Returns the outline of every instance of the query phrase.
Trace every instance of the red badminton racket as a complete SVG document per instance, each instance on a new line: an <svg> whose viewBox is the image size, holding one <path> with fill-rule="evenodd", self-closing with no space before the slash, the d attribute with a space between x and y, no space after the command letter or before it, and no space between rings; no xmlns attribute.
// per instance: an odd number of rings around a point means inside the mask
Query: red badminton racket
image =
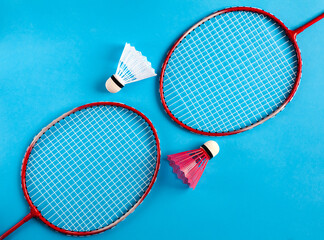
<svg viewBox="0 0 324 240"><path fill-rule="evenodd" d="M23 161L21 178L24 195L30 207L30 213L14 226L0 237L2 240L23 224L35 216L50 227L60 232L71 235L88 235L98 233L113 227L131 213L143 200L149 192L156 178L160 162L160 148L157 133L149 119L137 110L123 104L108 102L88 104L74 109L55 120L40 132L34 139L28 148Z"/></svg>
<svg viewBox="0 0 324 240"><path fill-rule="evenodd" d="M168 53L163 65L160 80L160 93L163 106L170 117L181 126L193 132L206 135L221 136L239 133L257 126L275 115L284 108L294 95L300 82L302 63L300 52L296 40L296 36L310 26L324 17L324 13L295 30L290 30L274 15L259 9L247 7L233 7L214 13L195 24L179 38Z"/></svg>

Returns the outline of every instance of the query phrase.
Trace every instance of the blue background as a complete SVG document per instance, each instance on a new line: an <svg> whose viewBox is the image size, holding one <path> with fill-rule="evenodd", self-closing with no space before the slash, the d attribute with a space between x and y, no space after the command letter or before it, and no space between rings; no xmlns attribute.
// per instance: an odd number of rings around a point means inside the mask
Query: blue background
<svg viewBox="0 0 324 240"><path fill-rule="evenodd" d="M91 239L287 239L324 239L324 129L323 125L324 119L324 66L324 20L314 25L297 37L303 60L303 73L300 87L292 102L277 117L247 132L232 136L213 138L194 134L174 124L163 110L158 93L158 77L126 86L119 94L109 94L104 87L105 80L114 72L125 42L129 42L146 55L159 73L165 55L174 41L187 29L197 21L215 11L227 7L241 5L259 7L274 14L290 28L294 29L322 12L324 8L323 0L306 1L302 0L288 1L277 0L267 1L165 0L125 1L58 1L0 1L0 8L0 230L1 234L28 213L28 206L24 199L20 185L21 160L28 145L40 129L65 112L82 104L99 101L118 101L137 108L149 117L158 131L162 150L161 166L157 181L148 197L138 209L114 229L86 238ZM168 154L196 148L205 141L213 139L219 143L221 150L218 157L209 162L196 190L189 189L176 178L166 160ZM13 234L10 239L48 239L69 239L69 237L52 230L33 218Z"/></svg>

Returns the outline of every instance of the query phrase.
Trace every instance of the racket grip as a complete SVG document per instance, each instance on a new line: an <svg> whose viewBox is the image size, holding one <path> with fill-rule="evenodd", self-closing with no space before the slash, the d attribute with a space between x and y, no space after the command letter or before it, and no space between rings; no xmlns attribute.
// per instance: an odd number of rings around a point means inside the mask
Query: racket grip
<svg viewBox="0 0 324 240"><path fill-rule="evenodd" d="M5 238L17 229L26 222L30 220L32 218L33 218L34 215L31 213L30 213L27 215L20 221L11 228L6 232L2 235L0 236L0 240L3 240Z"/></svg>

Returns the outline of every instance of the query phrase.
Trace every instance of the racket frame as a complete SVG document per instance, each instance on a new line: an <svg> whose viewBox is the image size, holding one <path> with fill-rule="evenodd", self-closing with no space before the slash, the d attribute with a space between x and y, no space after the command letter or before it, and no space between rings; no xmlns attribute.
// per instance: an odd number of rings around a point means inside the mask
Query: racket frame
<svg viewBox="0 0 324 240"><path fill-rule="evenodd" d="M204 135L213 136L223 136L235 134L251 129L261 124L274 116L284 109L285 106L291 101L293 97L296 92L299 85L302 71L302 61L300 51L296 40L296 36L303 30L319 20L324 17L319 16L303 26L295 30L289 30L278 18L271 14L263 10L257 8L247 7L231 7L216 12L206 17L198 22L184 33L173 45L167 54L166 58L162 66L160 78L160 86L159 88L162 104L165 110L170 117L178 124L184 128L196 133ZM163 86L164 74L169 60L172 54L176 48L187 35L202 24L215 17L215 16L235 11L245 11L257 13L262 14L271 19L281 26L284 30L289 39L292 43L295 49L297 57L297 70L296 79L291 91L289 95L281 105L273 112L261 120L255 123L244 128L228 132L207 132L196 129L189 126L185 124L174 116L168 107L164 98Z"/></svg>
<svg viewBox="0 0 324 240"><path fill-rule="evenodd" d="M156 180L157 175L160 165L160 158L161 154L160 145L157 133L153 125L149 119L142 113L134 108L121 103L111 102L97 102L84 105L76 108L64 114L50 123L49 125L44 128L36 135L31 143L28 148L23 159L21 175L21 180L23 192L26 199L30 208L30 213L8 231L4 235L0 236L0 240L7 236L23 224L29 220L34 217L38 218L48 226L53 229L59 232L69 235L80 236L91 235L99 233L112 228L122 221L140 205L150 191L153 185ZM157 160L155 170L153 176L149 185L145 192L134 206L128 210L126 214L125 214L117 220L109 225L102 228L91 231L78 232L62 229L50 223L47 219L43 217L41 213L34 205L29 195L27 190L26 179L26 169L30 154L34 147L36 143L45 132L57 123L66 117L80 110L96 106L112 106L121 107L127 109L136 113L146 121L149 125L152 131L156 141L157 153Z"/></svg>

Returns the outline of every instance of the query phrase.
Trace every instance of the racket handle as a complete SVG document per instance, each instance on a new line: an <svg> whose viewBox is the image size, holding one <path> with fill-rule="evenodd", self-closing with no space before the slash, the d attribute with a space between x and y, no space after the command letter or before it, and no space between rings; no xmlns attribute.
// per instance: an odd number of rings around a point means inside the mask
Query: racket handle
<svg viewBox="0 0 324 240"><path fill-rule="evenodd" d="M6 232L2 235L0 236L0 240L3 240L5 238L18 228L26 222L30 220L32 218L33 218L34 215L31 213L30 213L26 216L20 221L11 228Z"/></svg>

